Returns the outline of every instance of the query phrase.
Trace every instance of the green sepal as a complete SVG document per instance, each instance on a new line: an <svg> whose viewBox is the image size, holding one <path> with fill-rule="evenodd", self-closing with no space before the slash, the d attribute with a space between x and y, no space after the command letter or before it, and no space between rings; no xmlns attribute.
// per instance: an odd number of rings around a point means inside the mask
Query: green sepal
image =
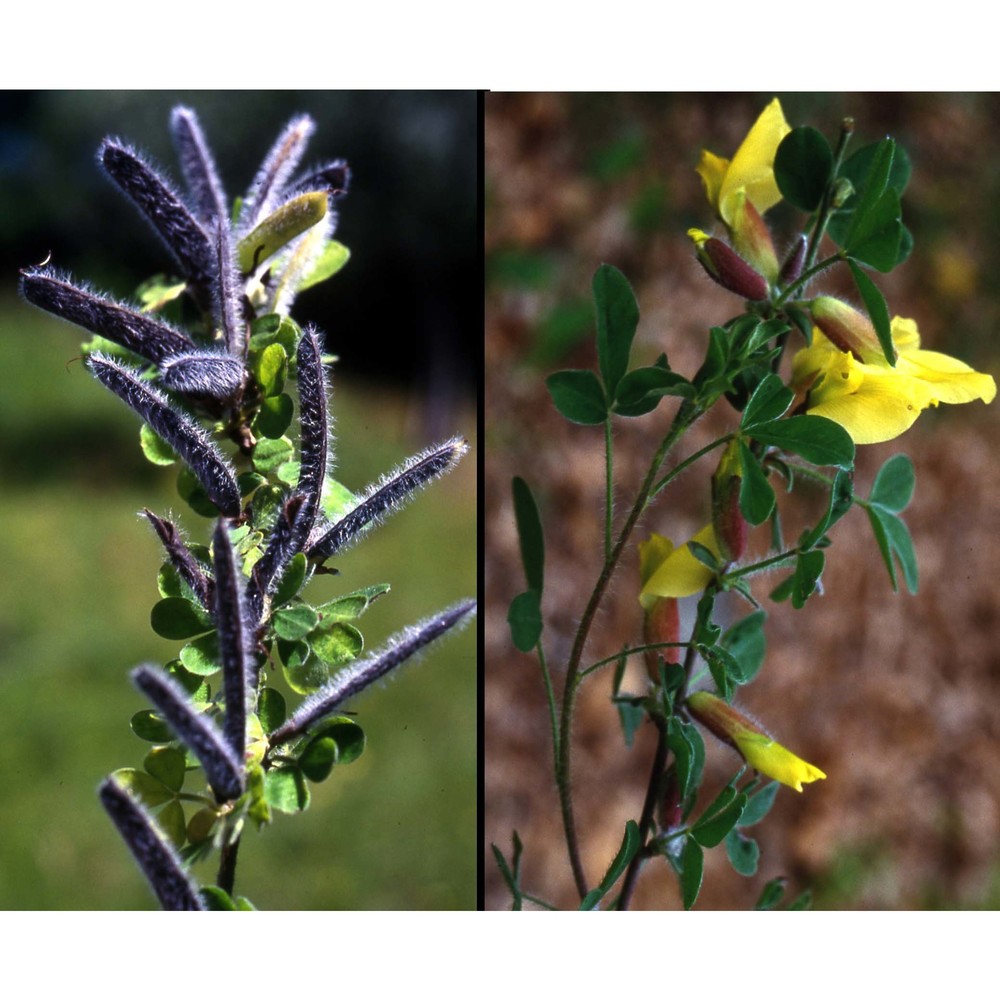
<svg viewBox="0 0 1000 1000"><path fill-rule="evenodd" d="M567 370L556 372L546 378L546 385L557 409L567 420L584 425L593 425L603 423L608 414L608 406L601 384L594 371L586 370Z"/></svg>
<svg viewBox="0 0 1000 1000"><path fill-rule="evenodd" d="M328 199L325 192L308 192L289 200L263 221L236 245L237 264L245 275L249 273L296 237L322 220L327 212Z"/></svg>

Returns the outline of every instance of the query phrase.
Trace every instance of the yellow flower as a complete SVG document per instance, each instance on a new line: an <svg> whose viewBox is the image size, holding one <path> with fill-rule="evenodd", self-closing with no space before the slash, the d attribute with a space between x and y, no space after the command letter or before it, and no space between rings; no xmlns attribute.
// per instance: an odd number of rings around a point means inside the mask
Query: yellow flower
<svg viewBox="0 0 1000 1000"><path fill-rule="evenodd" d="M863 314L838 301L823 296L812 304L813 319L817 322L811 346L796 353L792 366L792 383L797 392L807 397L807 412L834 420L846 429L856 444L870 444L890 440L907 431L925 408L943 403L991 402L997 393L994 379L945 354L920 349L920 338L915 321L896 317L891 322L891 334L898 358L894 367L886 361L871 324Z"/></svg>
<svg viewBox="0 0 1000 1000"><path fill-rule="evenodd" d="M778 265L770 235L760 216L782 199L774 177L773 164L778 145L791 129L785 119L779 100L775 98L762 112L731 160L720 157L704 149L697 170L703 181L708 200L728 229L736 251L772 282L777 278Z"/></svg>
<svg viewBox="0 0 1000 1000"><path fill-rule="evenodd" d="M657 597L675 598L686 597L701 592L713 578L712 570L696 559L686 544L676 549L668 538L654 533L648 540L639 545L641 579L643 584L639 599L644 609L649 610ZM722 560L713 527L708 525L696 534L693 540L705 546Z"/></svg>
<svg viewBox="0 0 1000 1000"><path fill-rule="evenodd" d="M687 704L693 716L718 737L736 748L753 769L801 793L803 784L826 778L826 774L813 765L803 760L772 739L747 717L718 697L703 691L688 696Z"/></svg>

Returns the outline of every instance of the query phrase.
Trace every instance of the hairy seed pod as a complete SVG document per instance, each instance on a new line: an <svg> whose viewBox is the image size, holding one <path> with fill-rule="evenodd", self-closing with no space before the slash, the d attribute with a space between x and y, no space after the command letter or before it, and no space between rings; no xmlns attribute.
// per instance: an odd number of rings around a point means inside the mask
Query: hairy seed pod
<svg viewBox="0 0 1000 1000"><path fill-rule="evenodd" d="M160 365L160 382L165 388L185 395L206 396L221 400L231 399L242 388L246 375L246 369L241 359L215 351L201 351L196 350L166 358Z"/></svg>
<svg viewBox="0 0 1000 1000"><path fill-rule="evenodd" d="M22 271L19 288L27 301L65 320L103 337L155 363L161 363L170 357L194 350L196 346L186 335L162 322L73 284L68 277L48 270L34 269Z"/></svg>
<svg viewBox="0 0 1000 1000"><path fill-rule="evenodd" d="M152 513L147 507L141 512L147 519L160 539L167 553L170 562L180 577L191 589L202 606L209 609L212 599L212 583L182 539L179 531L173 523Z"/></svg>
<svg viewBox="0 0 1000 1000"><path fill-rule="evenodd" d="M468 443L464 438L455 437L438 446L430 448L408 460L402 467L385 476L367 490L365 496L354 509L322 533L307 547L307 554L311 559L324 560L358 538L363 531L385 514L399 509L413 496L414 492L435 478L451 470L468 450Z"/></svg>
<svg viewBox="0 0 1000 1000"><path fill-rule="evenodd" d="M300 161L315 127L314 121L306 114L292 119L281 133L264 160L245 197L240 220L240 230L245 231L251 228L272 211L283 195L282 189Z"/></svg>
<svg viewBox="0 0 1000 1000"><path fill-rule="evenodd" d="M276 746L302 735L315 724L331 714L345 701L361 692L457 625L468 621L477 608L476 600L464 600L394 635L382 649L345 667L334 679L303 702L299 709L269 737L270 746Z"/></svg>
<svg viewBox="0 0 1000 1000"><path fill-rule="evenodd" d="M86 362L97 379L118 396L147 422L156 433L172 447L189 466L205 490L209 498L225 516L238 517L242 509L241 495L234 472L219 450L200 426L178 409L161 393L139 378L137 372L104 355L94 353Z"/></svg>
<svg viewBox="0 0 1000 1000"><path fill-rule="evenodd" d="M209 784L220 802L233 801L244 792L245 780L242 753L238 756L216 725L209 717L195 709L184 691L166 672L150 664L144 664L132 671L131 677L136 687L149 698L177 736L195 754L202 766Z"/></svg>
<svg viewBox="0 0 1000 1000"><path fill-rule="evenodd" d="M106 811L121 835L164 909L169 911L206 910L197 888L183 867L179 856L173 847L158 830L154 820L144 807L110 776L99 787L99 797Z"/></svg>
<svg viewBox="0 0 1000 1000"><path fill-rule="evenodd" d="M171 131L194 212L203 225L227 216L226 197L211 152L194 111L179 105L171 113Z"/></svg>

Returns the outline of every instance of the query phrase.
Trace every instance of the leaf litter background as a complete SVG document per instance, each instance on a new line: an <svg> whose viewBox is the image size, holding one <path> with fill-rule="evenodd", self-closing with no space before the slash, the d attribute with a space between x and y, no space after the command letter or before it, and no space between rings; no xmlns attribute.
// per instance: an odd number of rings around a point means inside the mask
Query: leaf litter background
<svg viewBox="0 0 1000 1000"><path fill-rule="evenodd" d="M575 906L551 769L551 739L538 661L513 649L505 619L509 602L524 586L510 496L511 476L526 477L539 501L546 537L544 640L558 690L578 617L600 568L603 491L602 430L570 425L555 413L543 377L558 368L595 366L590 280L600 262L613 263L631 279L642 312L632 362L648 364L665 350L674 369L691 376L702 359L707 328L736 314L740 302L708 279L695 260L685 230L713 223L694 167L702 147L729 157L772 94L686 95L490 94L486 102L486 529L485 864L487 909L511 905L488 846L495 842L509 856L513 829L525 843L522 887L561 906ZM906 513L920 563L920 593L894 595L863 511L856 509L834 528L821 595L800 611L765 600L782 575L759 579L754 591L767 609L768 658L758 679L737 698L781 740L830 776L799 794L781 788L773 813L753 831L763 849L758 874L746 880L731 870L722 847L709 851L699 908L749 908L771 877L788 878L787 900L810 888L817 908L992 908L1000 903L1000 658L997 652L1000 404L976 403L929 412L900 440L858 449L856 489L866 496L879 465L900 449L912 457L917 475L916 497ZM917 319L925 347L956 355L980 370L998 375L1000 184L1000 99L995 95L795 95L780 95L789 123L817 126L833 140L844 114L856 118L852 149L890 133L909 151L914 172L902 206L916 243L914 255L889 276L874 274L894 313ZM620 844L624 823L640 812L654 742L648 725L626 752L610 694L611 672L591 678L578 701L573 785L585 866L595 884ZM591 634L585 663L639 641L638 568L633 544ZM708 520L708 458L663 495L632 539L657 530L682 543ZM622 515L677 402L667 400L649 416L616 424L616 500ZM647 864L634 905L639 908L679 908L676 878L660 858ZM705 796L713 796L739 765L735 753L709 737ZM734 413L722 406L697 426L674 455L678 460L733 426ZM782 206L769 215L780 247L791 239L795 217ZM642 677L630 666L624 689L639 690ZM821 288L850 295L850 289L826 278ZM786 538L802 526L787 514ZM749 610L733 603L734 619Z"/></svg>

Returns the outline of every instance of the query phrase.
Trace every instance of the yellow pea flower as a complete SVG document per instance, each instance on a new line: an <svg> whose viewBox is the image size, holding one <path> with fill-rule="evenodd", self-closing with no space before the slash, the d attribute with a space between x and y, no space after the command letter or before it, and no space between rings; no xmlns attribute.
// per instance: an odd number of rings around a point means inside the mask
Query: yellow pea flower
<svg viewBox="0 0 1000 1000"><path fill-rule="evenodd" d="M896 316L890 326L897 357L894 368L885 359L869 319L848 305L828 297L819 297L811 306L815 326L812 345L796 353L792 365L792 384L796 391L806 397L807 412L834 420L846 429L856 444L871 444L893 439L908 430L925 408L943 403L959 404L979 399L988 404L996 397L996 385L992 376L977 372L957 359L941 353L921 349L916 322Z"/></svg>
<svg viewBox="0 0 1000 1000"><path fill-rule="evenodd" d="M640 604L648 611L657 598L675 598L691 596L704 590L713 577L712 570L695 558L686 544L676 548L669 539L654 533L648 540L639 544L641 580L643 585L640 595ZM713 526L708 525L695 535L693 541L700 543L722 559Z"/></svg>
<svg viewBox="0 0 1000 1000"><path fill-rule="evenodd" d="M772 283L778 277L778 264L770 235L762 218L762 214L782 199L774 177L773 164L778 145L791 129L786 121L779 101L775 98L762 112L731 160L716 155L704 149L697 170L702 179L709 202L728 229L735 250Z"/></svg>
<svg viewBox="0 0 1000 1000"><path fill-rule="evenodd" d="M687 705L694 717L719 738L733 746L753 769L801 793L803 784L826 778L826 774L813 765L803 760L775 741L744 715L721 699L702 690L691 695L687 698Z"/></svg>

